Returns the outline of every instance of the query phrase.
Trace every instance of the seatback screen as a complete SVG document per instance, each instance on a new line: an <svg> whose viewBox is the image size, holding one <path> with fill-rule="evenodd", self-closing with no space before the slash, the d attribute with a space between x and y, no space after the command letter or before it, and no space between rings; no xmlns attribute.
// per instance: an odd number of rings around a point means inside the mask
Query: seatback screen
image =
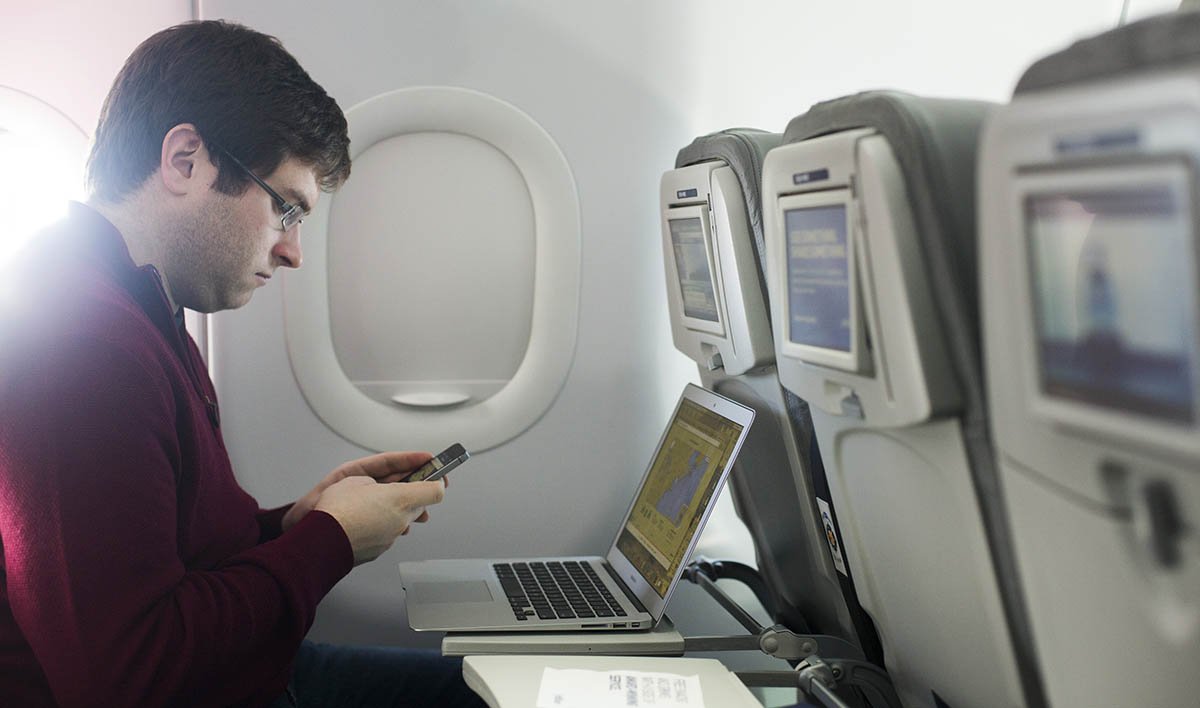
<svg viewBox="0 0 1200 708"><path fill-rule="evenodd" d="M1028 195L1025 202L1041 389L1048 395L1179 422L1192 422L1195 416L1193 357L1195 333L1192 226L1184 192L1167 183L1156 186L1035 194Z"/></svg>
<svg viewBox="0 0 1200 708"><path fill-rule="evenodd" d="M668 219L682 297L685 316L712 322L719 322L715 286L706 246L706 235L700 218Z"/></svg>
<svg viewBox="0 0 1200 708"><path fill-rule="evenodd" d="M847 240L847 206L837 205L785 210L789 327L788 337L793 343L847 352L851 350L851 334L850 267Z"/></svg>
<svg viewBox="0 0 1200 708"><path fill-rule="evenodd" d="M664 597L689 548L715 492L723 471L729 463L743 426L691 400L683 399L651 466L617 541L617 547L660 597Z"/></svg>

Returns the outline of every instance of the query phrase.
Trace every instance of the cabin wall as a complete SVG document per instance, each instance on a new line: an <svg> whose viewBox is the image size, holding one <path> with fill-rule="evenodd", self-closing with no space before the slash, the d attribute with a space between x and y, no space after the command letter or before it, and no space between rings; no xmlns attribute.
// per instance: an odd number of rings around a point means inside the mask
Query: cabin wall
<svg viewBox="0 0 1200 708"><path fill-rule="evenodd" d="M102 103L117 73L132 50L147 37L161 29L193 18L193 4L185 0L111 0L100 4L81 0L40 2L24 0L0 0L0 85L26 92L55 107L69 117L90 136L94 130Z"/></svg>

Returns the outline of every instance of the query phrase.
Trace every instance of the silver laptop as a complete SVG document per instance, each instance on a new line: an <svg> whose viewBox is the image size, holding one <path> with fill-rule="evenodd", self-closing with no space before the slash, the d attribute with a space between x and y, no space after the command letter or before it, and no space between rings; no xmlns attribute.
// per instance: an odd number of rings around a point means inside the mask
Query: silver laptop
<svg viewBox="0 0 1200 708"><path fill-rule="evenodd" d="M754 419L753 410L690 383L685 389L605 557L473 559L402 562L400 568L410 625L415 630L470 632L617 630L649 629L659 621Z"/></svg>

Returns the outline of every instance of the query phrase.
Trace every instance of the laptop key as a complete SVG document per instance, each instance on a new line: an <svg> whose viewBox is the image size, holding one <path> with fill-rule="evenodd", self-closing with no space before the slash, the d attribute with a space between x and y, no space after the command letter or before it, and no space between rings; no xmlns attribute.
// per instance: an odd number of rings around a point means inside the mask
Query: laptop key
<svg viewBox="0 0 1200 708"><path fill-rule="evenodd" d="M503 590L506 596L511 597L523 597L525 593L519 581L510 576L501 576L499 579Z"/></svg>
<svg viewBox="0 0 1200 708"><path fill-rule="evenodd" d="M535 615L540 619L628 616L589 564L572 561L562 562L535 562L493 565L497 576L509 600L515 615L523 621Z"/></svg>

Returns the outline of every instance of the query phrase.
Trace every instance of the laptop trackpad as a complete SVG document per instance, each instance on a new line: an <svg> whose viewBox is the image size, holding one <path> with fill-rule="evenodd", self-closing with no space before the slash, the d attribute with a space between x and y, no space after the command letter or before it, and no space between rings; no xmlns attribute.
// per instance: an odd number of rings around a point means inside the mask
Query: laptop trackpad
<svg viewBox="0 0 1200 708"><path fill-rule="evenodd" d="M493 598L486 581L449 581L447 582L422 582L415 584L412 590L412 600L425 603L492 602Z"/></svg>

